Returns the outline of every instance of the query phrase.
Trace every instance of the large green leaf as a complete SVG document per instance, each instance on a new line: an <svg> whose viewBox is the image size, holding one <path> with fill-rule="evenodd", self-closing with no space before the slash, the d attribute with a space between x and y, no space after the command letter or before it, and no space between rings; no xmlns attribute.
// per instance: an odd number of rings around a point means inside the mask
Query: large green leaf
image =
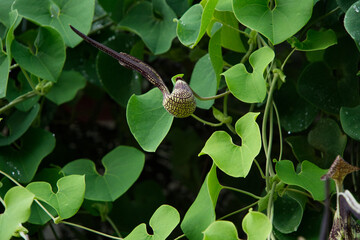
<svg viewBox="0 0 360 240"><path fill-rule="evenodd" d="M230 135L223 131L217 131L210 136L199 155L208 154L219 168L227 174L234 177L246 177L250 170L254 158L259 154L261 147L261 137L259 128L255 120L259 113L255 113L249 112L238 120L235 125L236 133L241 137L242 145L238 146L233 143Z"/></svg>
<svg viewBox="0 0 360 240"><path fill-rule="evenodd" d="M185 234L188 239L197 240L203 240L203 231L206 230L209 225L215 221L216 217L215 212L215 208L218 196L221 189L222 188L218 181L216 173L216 167L217 166L213 165L206 178L202 186L198 195L193 203L185 215L183 220L181 224L181 228Z"/></svg>
<svg viewBox="0 0 360 240"><path fill-rule="evenodd" d="M12 60L11 47L12 43L14 39L14 31L21 21L21 17L18 16L18 12L16 10L12 10L12 11L7 12L8 17L6 21L8 21L9 27L8 31L5 38L5 42L6 52L4 52L1 39L0 37L0 98L2 98L6 96L6 92L7 88L8 78L10 71L10 65ZM2 6L6 9L8 8L1 4L0 2L0 10ZM8 3L6 0L3 4L7 5ZM1 11L0 14L1 16Z"/></svg>
<svg viewBox="0 0 360 240"><path fill-rule="evenodd" d="M321 158L316 155L316 152L314 148L309 144L307 136L301 135L297 135L299 136L292 136L288 137L285 139L292 149L292 151L298 161L301 162L305 160L307 160L319 166L323 166L325 164L322 164Z"/></svg>
<svg viewBox="0 0 360 240"><path fill-rule="evenodd" d="M340 110L340 119L342 127L345 133L352 138L358 141L360 141L360 105L357 106L353 108L342 107Z"/></svg>
<svg viewBox="0 0 360 240"><path fill-rule="evenodd" d="M47 98L58 105L60 105L64 103L72 100L76 95L79 90L85 87L86 83L86 79L79 73L75 71L63 71L60 76L57 82L51 87L50 91L46 94L46 98Z"/></svg>
<svg viewBox="0 0 360 240"><path fill-rule="evenodd" d="M321 180L322 176L327 173L327 169L322 169L318 167L312 163L308 161L303 161L301 165L301 172L298 174L295 172L293 163L287 160L283 160L276 163L276 172L281 181L287 184L301 187L310 192L314 200L321 201L325 200L325 182Z"/></svg>
<svg viewBox="0 0 360 240"><path fill-rule="evenodd" d="M337 39L336 35L334 31L330 29L325 31L316 31L311 29L307 32L307 36L305 40L301 42L296 38L295 37L289 41L291 44L293 48L294 46L297 50L304 51L313 51L322 50L327 48L337 43Z"/></svg>
<svg viewBox="0 0 360 240"><path fill-rule="evenodd" d="M273 1L275 6L271 10L268 5L270 1L266 0L233 0L233 9L236 16L240 23L265 35L274 45L282 42L296 33L305 25L312 15L313 0L303 0L300 5L298 0L281 0Z"/></svg>
<svg viewBox="0 0 360 240"><path fill-rule="evenodd" d="M73 175L69 176L66 176L58 180L57 184L58 192L54 193L50 184L46 182L33 182L29 184L26 188L34 194L36 198L40 200L45 202L54 208L57 212L60 219L66 219L72 217L77 212L81 205L83 201L85 192L85 177L78 175Z"/></svg>
<svg viewBox="0 0 360 240"><path fill-rule="evenodd" d="M69 0L65 1L61 0L17 0L14 5L14 9L18 9L19 13L26 18L43 26L50 26L56 29L61 35L64 40L66 45L72 47L76 46L82 39L71 30L69 26L71 24L82 32L88 33L90 29L92 22L95 4L95 0L84 0L80 1L76 0Z"/></svg>
<svg viewBox="0 0 360 240"><path fill-rule="evenodd" d="M216 221L209 225L209 226L204 232L204 236L203 240L236 240L238 239L238 235L237 230L235 226L232 222L228 221Z"/></svg>
<svg viewBox="0 0 360 240"><path fill-rule="evenodd" d="M297 230L301 222L305 208L307 197L299 193L296 193L288 191L284 196L277 198L274 204L274 213L273 226L281 232L284 233L289 233L293 232Z"/></svg>
<svg viewBox="0 0 360 240"><path fill-rule="evenodd" d="M155 88L142 95L133 95L129 100L126 113L127 117L127 121L131 132L141 147L146 151L150 152L154 152L167 134L171 126L174 117L166 111L162 105L162 94L159 89Z"/></svg>
<svg viewBox="0 0 360 240"><path fill-rule="evenodd" d="M205 33L207 28L210 23L217 4L219 0L209 0L207 1L203 1L204 6L200 4L196 4L187 10L183 16L179 19L177 24L176 33L179 39L182 44L191 48L195 47L196 45L201 39Z"/></svg>
<svg viewBox="0 0 360 240"><path fill-rule="evenodd" d="M217 85L218 87L217 78L209 54L206 54L197 62L192 73L190 82L190 86L196 93L202 97L207 97L214 96L217 91ZM203 101L196 98L197 107L204 109L210 109L213 104L214 104L214 100Z"/></svg>
<svg viewBox="0 0 360 240"><path fill-rule="evenodd" d="M344 24L345 28L350 35L355 41L357 44L357 46L360 46L360 31L358 27L360 23L360 1L357 1L349 7L349 8L346 12L344 20Z"/></svg>
<svg viewBox="0 0 360 240"><path fill-rule="evenodd" d="M208 50L210 58L214 71L216 75L217 85L218 86L220 82L220 74L222 73L224 64L223 61L221 45L222 34L220 33L224 30L220 23L217 23L212 26L211 35L210 42L209 40Z"/></svg>
<svg viewBox="0 0 360 240"><path fill-rule="evenodd" d="M350 8L350 6L356 2L358 1L356 0L336 0L336 1L338 5L344 13L345 12Z"/></svg>
<svg viewBox="0 0 360 240"><path fill-rule="evenodd" d="M124 240L165 240L170 234L178 224L180 221L180 216L177 210L171 206L167 205L161 205L155 212L151 218L149 223L154 233L151 235L147 233L146 226L144 223L137 226Z"/></svg>
<svg viewBox="0 0 360 240"><path fill-rule="evenodd" d="M281 125L286 131L290 133L295 132L299 132L307 129L314 120L318 112L318 109L308 102L297 93L295 84L288 80L285 84L283 84L279 90L275 92L275 99L278 109L280 117Z"/></svg>
<svg viewBox="0 0 360 240"><path fill-rule="evenodd" d="M124 67L120 65L118 61L100 51L96 59L96 64L97 72L99 76L101 83L109 95L119 104L125 107L128 101L132 94L141 94L141 82L137 72ZM124 33L120 33L116 35L115 39L112 39L106 42L105 45L119 52L123 52L130 53L130 47L135 45L137 38ZM139 58L143 56L134 56Z"/></svg>
<svg viewBox="0 0 360 240"><path fill-rule="evenodd" d="M172 9L167 5L166 0L153 0L152 3L145 1L141 2L130 9L127 14L120 23L120 26L135 33L140 36L148 48L155 54L160 54L165 52L169 50L172 41L176 35L176 23L173 22L173 20L176 16Z"/></svg>
<svg viewBox="0 0 360 240"><path fill-rule="evenodd" d="M248 236L248 240L261 240L265 239L270 235L272 228L271 222L270 221L266 215L260 212L258 212L250 210L248 214L244 217L242 223L242 227L244 231L247 235Z"/></svg>
<svg viewBox="0 0 360 240"><path fill-rule="evenodd" d="M34 198L33 194L24 188L19 186L17 186L10 189L6 194L4 199L5 205L5 211L0 216L0 240L9 240L15 234L17 230L21 230L22 227L21 224L27 221L30 215L30 208Z"/></svg>
<svg viewBox="0 0 360 240"><path fill-rule="evenodd" d="M274 58L275 55L272 49L268 47L264 47L257 50L250 55L249 61L253 69L254 70L250 73L247 71L245 65L241 63L234 66L229 69L223 73L225 77L227 85L234 96L240 100L247 103L251 103L262 102L266 95L266 83L263 74L266 67Z"/></svg>
<svg viewBox="0 0 360 240"><path fill-rule="evenodd" d="M54 136L50 133L46 131L39 128L35 129L30 128L23 136L21 139L22 140L21 145L19 150L11 146L2 147L0 150L0 169L7 173L20 182L25 183L30 182L34 175L40 163L44 157L51 153L55 146L55 140Z"/></svg>
<svg viewBox="0 0 360 240"><path fill-rule="evenodd" d="M105 173L101 175L97 172L95 164L91 160L81 159L73 161L67 164L62 170L66 175L74 174L85 175L85 180L87 186L85 196L86 199L98 201L114 201L129 189L139 176L143 168L145 159L144 154L135 148L126 146L119 146L103 157L102 162L105 169Z"/></svg>
<svg viewBox="0 0 360 240"><path fill-rule="evenodd" d="M64 42L60 34L56 30L51 27L40 27L35 40L32 47L27 47L23 45L16 41L14 41L11 47L11 51L14 58L19 65L31 73L43 79L51 81L56 82L62 70L65 60L65 47Z"/></svg>
<svg viewBox="0 0 360 240"><path fill-rule="evenodd" d="M25 133L26 131L30 126L38 114L40 109L40 108L39 104L36 104L32 109L27 112L18 111L18 110L13 112L10 116L6 117L4 121L8 129L9 133L7 136L0 136L0 146L5 146L10 144L15 141Z"/></svg>
<svg viewBox="0 0 360 240"><path fill-rule="evenodd" d="M11 5L13 4L14 0L3 0L1 1L0 2L0 22L6 26L8 29L11 25L11 21L12 22L10 18L11 18L9 14L11 11Z"/></svg>

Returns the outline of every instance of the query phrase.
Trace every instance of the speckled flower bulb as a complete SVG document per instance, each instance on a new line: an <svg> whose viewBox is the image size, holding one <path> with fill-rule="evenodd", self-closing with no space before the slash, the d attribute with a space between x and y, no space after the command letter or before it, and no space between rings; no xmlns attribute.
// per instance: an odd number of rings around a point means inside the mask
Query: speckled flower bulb
<svg viewBox="0 0 360 240"><path fill-rule="evenodd" d="M119 53L90 38L76 29L74 27L70 26L72 30L87 42L112 57L118 60L121 65L128 68L133 69L137 71L141 74L150 82L160 89L163 95L163 105L166 110L175 117L184 118L189 116L196 110L196 105L195 98L192 91L187 83L180 77L176 78L176 82L172 93L171 94L160 76L152 67L138 59L128 54L120 52Z"/></svg>

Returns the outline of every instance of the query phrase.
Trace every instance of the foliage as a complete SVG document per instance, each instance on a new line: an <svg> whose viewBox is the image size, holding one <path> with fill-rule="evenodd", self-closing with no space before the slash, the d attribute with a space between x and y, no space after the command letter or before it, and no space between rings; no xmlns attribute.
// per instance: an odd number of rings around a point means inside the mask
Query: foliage
<svg viewBox="0 0 360 240"><path fill-rule="evenodd" d="M351 172L359 169L342 162L348 171L338 179L333 166L342 156L353 165L359 165L360 116L359 66L360 34L360 1L352 0L119 0L41 0L0 0L0 172L2 177L0 181L0 240L18 237L25 239L48 239L45 229L48 225L56 239L104 239L188 239L192 240L279 239L289 240L301 238L318 239L331 233L326 227L327 215L322 219L323 200L328 207L337 207L330 239L341 239L345 228L347 236L358 236L359 225L351 214L359 219L358 189L359 175ZM182 119L173 118L162 106L162 94L136 71L122 67L113 59L84 42L70 29L69 24L105 45L143 60L156 69L169 87L181 75L198 96L196 115ZM334 178L328 188L332 197L328 203L324 178ZM349 172L352 176L342 181Z"/></svg>

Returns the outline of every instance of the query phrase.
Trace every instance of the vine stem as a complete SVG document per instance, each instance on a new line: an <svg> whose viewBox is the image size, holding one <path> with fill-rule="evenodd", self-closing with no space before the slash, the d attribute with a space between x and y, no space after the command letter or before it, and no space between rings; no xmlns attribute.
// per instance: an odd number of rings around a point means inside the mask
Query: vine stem
<svg viewBox="0 0 360 240"><path fill-rule="evenodd" d="M245 207L235 211L224 216L218 219L218 220L222 220L227 218L231 216L241 212L245 210L250 208L258 203L258 201L255 202Z"/></svg>
<svg viewBox="0 0 360 240"><path fill-rule="evenodd" d="M222 20L215 17L213 19L218 22L227 27L231 28L231 29L236 31L244 35L249 38L250 36L249 34L244 31L240 30L239 29L228 24L223 22Z"/></svg>
<svg viewBox="0 0 360 240"><path fill-rule="evenodd" d="M271 190L268 203L267 211L267 215L271 223L272 226L273 223L273 209L274 207L273 200L276 184L276 182L273 182L271 189ZM272 239L272 238L271 234L268 238L268 239Z"/></svg>
<svg viewBox="0 0 360 240"><path fill-rule="evenodd" d="M106 216L106 219L111 226L114 230L116 233L118 237L122 237L122 235L121 235L119 230L118 229L115 224L109 216Z"/></svg>
<svg viewBox="0 0 360 240"><path fill-rule="evenodd" d="M250 192L249 192L239 189L227 186L221 186L225 189L229 189L228 190L234 191L247 195L256 199L259 200L262 198L258 196Z"/></svg>
<svg viewBox="0 0 360 240"><path fill-rule="evenodd" d="M225 92L214 96L208 97L202 97L197 94L194 90L190 88L194 95L194 96L200 100L206 101L208 100L212 100L220 98L226 96L232 92L229 91L225 91Z"/></svg>
<svg viewBox="0 0 360 240"><path fill-rule="evenodd" d="M262 178L265 179L265 176L262 170L260 165L256 159L254 159L254 161L257 167Z"/></svg>
<svg viewBox="0 0 360 240"><path fill-rule="evenodd" d="M102 236L105 237L112 239L116 239L121 240L124 238L114 236L100 232L96 230L85 227L81 225L65 221L61 221L58 223L61 223L71 226L83 229L87 231L92 232L94 233Z"/></svg>
<svg viewBox="0 0 360 240"><path fill-rule="evenodd" d="M186 236L187 235L183 234L179 236L174 239L175 240L181 239L182 238Z"/></svg>
<svg viewBox="0 0 360 240"><path fill-rule="evenodd" d="M193 114L191 114L191 116L200 122L206 125L208 125L214 127L218 127L224 124L222 123L224 122L216 123L209 122L205 120L204 120L197 116Z"/></svg>
<svg viewBox="0 0 360 240"><path fill-rule="evenodd" d="M280 117L275 102L273 102L273 106L275 113L278 125L279 137L279 146L280 144L279 155L278 159L280 162L282 158L283 146L283 141L281 127Z"/></svg>
<svg viewBox="0 0 360 240"><path fill-rule="evenodd" d="M268 149L268 145L266 137L266 129L268 117L270 112L271 112L270 109L272 105L272 101L273 93L275 89L278 77L278 74L275 74L269 90L268 96L265 107L263 120L262 123L262 136L263 146L266 157L266 169L265 173L266 185L267 191L269 191L270 177L270 176L274 175L274 174L271 163L270 155Z"/></svg>
<svg viewBox="0 0 360 240"><path fill-rule="evenodd" d="M6 105L0 108L0 114L4 113L7 110L13 107L17 104L28 99L33 97L37 95L38 95L37 91L33 90L20 96L16 98L12 101Z"/></svg>
<svg viewBox="0 0 360 240"><path fill-rule="evenodd" d="M293 48L292 50L287 56L282 64L280 69L281 69L282 72L287 62L291 56L296 50L296 48Z"/></svg>

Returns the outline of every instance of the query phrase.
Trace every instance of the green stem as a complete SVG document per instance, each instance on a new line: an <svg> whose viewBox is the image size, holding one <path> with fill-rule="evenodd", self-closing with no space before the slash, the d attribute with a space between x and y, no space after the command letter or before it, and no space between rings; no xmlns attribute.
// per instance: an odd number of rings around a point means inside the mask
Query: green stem
<svg viewBox="0 0 360 240"><path fill-rule="evenodd" d="M229 95L225 95L225 96L223 100L223 113L226 118L228 115L228 99ZM226 123L227 128L234 134L236 134L236 130L235 129L230 123Z"/></svg>
<svg viewBox="0 0 360 240"><path fill-rule="evenodd" d="M273 203L273 199L276 185L276 182L273 182L271 189L271 190L268 203L267 211L267 215L271 223L272 226L273 220L273 207L274 207ZM269 239L271 239L270 235L268 238Z"/></svg>
<svg viewBox="0 0 360 240"><path fill-rule="evenodd" d="M275 102L273 102L273 108L274 108L277 121L278 125L279 137L279 146L280 144L279 155L278 160L281 161L282 157L283 147L283 143L281 127L280 117Z"/></svg>
<svg viewBox="0 0 360 240"><path fill-rule="evenodd" d="M204 120L197 116L193 114L191 114L191 116L200 122L206 125L208 125L214 127L218 127L222 125L224 124L221 122L219 123L215 123L209 122L205 120Z"/></svg>
<svg viewBox="0 0 360 240"><path fill-rule="evenodd" d="M271 163L271 156L273 140L273 108L270 108L269 119L269 130L268 147L266 159L270 164L268 165L269 169L268 168L270 175L271 176L275 175L272 164Z"/></svg>
<svg viewBox="0 0 360 240"><path fill-rule="evenodd" d="M108 27L114 24L113 21L111 21L107 23L98 28L94 29L87 34L87 35L91 35Z"/></svg>
<svg viewBox="0 0 360 240"><path fill-rule="evenodd" d="M36 91L35 90L35 86L32 81L28 74L24 69L20 67L21 70L30 86L31 86L32 90Z"/></svg>
<svg viewBox="0 0 360 240"><path fill-rule="evenodd" d="M42 209L53 221L54 223L56 220L56 218L42 205L38 199L34 199L34 201L38 204L41 209L42 207Z"/></svg>
<svg viewBox="0 0 360 240"><path fill-rule="evenodd" d="M174 240L178 240L185 237L187 235L183 234L179 236L174 239Z"/></svg>
<svg viewBox="0 0 360 240"><path fill-rule="evenodd" d="M106 219L111 226L114 230L116 233L118 237L122 237L122 236L119 231L115 224L109 216L106 216Z"/></svg>
<svg viewBox="0 0 360 240"><path fill-rule="evenodd" d="M212 100L227 96L227 95L231 93L230 91L227 91L223 93L213 96L209 97L202 97L197 94L193 89L191 89L195 97L199 99L200 100L206 101L208 100Z"/></svg>
<svg viewBox="0 0 360 240"><path fill-rule="evenodd" d="M218 22L227 27L231 28L231 29L240 33L244 35L249 38L250 36L249 34L244 31L240 30L237 28L230 25L215 17L213 19Z"/></svg>
<svg viewBox="0 0 360 240"><path fill-rule="evenodd" d="M17 104L28 99L33 97L37 95L38 95L37 91L33 90L18 97L6 105L0 108L0 114L4 113L7 110L13 107Z"/></svg>
<svg viewBox="0 0 360 240"><path fill-rule="evenodd" d="M272 98L274 90L275 90L278 77L278 74L275 74L272 82L270 87L268 95L264 112L264 115L262 123L262 136L263 146L266 158L266 172L265 170L266 188L268 192L270 187L269 185L270 183L270 169L271 161L270 157L268 153L268 146L266 136L266 129L268 117L270 112L270 108L272 105Z"/></svg>
<svg viewBox="0 0 360 240"><path fill-rule="evenodd" d="M4 201L3 198L0 197L0 201L3 206L5 207L6 206Z"/></svg>
<svg viewBox="0 0 360 240"><path fill-rule="evenodd" d="M221 186L225 189L228 189L229 190L238 192L249 196L259 200L262 198L258 196L250 192L249 192L239 189L227 186Z"/></svg>
<svg viewBox="0 0 360 240"><path fill-rule="evenodd" d="M10 66L10 70L12 70L20 66L18 65L20 64L15 63L17 64L14 64Z"/></svg>
<svg viewBox="0 0 360 240"><path fill-rule="evenodd" d="M240 63L244 64L247 60L251 54L255 47L255 45L254 40L250 39L249 41L250 41L248 50L242 58L240 62Z"/></svg>
<svg viewBox="0 0 360 240"><path fill-rule="evenodd" d="M287 62L291 56L296 50L294 47L292 50L287 56L282 64L280 69L281 69L282 72Z"/></svg>
<svg viewBox="0 0 360 240"><path fill-rule="evenodd" d="M16 184L17 186L21 186L22 188L22 185L16 181L16 180L6 173L1 170L0 169L0 174L4 175L6 177Z"/></svg>
<svg viewBox="0 0 360 240"><path fill-rule="evenodd" d="M265 179L265 176L262 170L260 165L256 159L254 159L254 161L257 167L262 178Z"/></svg>
<svg viewBox="0 0 360 240"><path fill-rule="evenodd" d="M309 194L305 192L301 191L297 189L289 188L284 189L287 191L289 191L296 192L306 196L307 197L311 199L312 199L312 196Z"/></svg>
<svg viewBox="0 0 360 240"><path fill-rule="evenodd" d="M65 221L61 221L58 223L61 223L71 226L86 230L87 231L100 235L104 237L105 237L112 239L116 239L121 240L124 238L118 237L117 237L107 234L100 232L96 230L85 227L81 225Z"/></svg>
<svg viewBox="0 0 360 240"><path fill-rule="evenodd" d="M106 13L100 16L98 16L98 17L93 19L92 23L94 23L107 17L109 15Z"/></svg>
<svg viewBox="0 0 360 240"><path fill-rule="evenodd" d="M218 220L222 220L227 218L231 216L241 212L245 210L250 208L258 203L258 201L255 202L245 207L235 211L224 216L218 219Z"/></svg>

